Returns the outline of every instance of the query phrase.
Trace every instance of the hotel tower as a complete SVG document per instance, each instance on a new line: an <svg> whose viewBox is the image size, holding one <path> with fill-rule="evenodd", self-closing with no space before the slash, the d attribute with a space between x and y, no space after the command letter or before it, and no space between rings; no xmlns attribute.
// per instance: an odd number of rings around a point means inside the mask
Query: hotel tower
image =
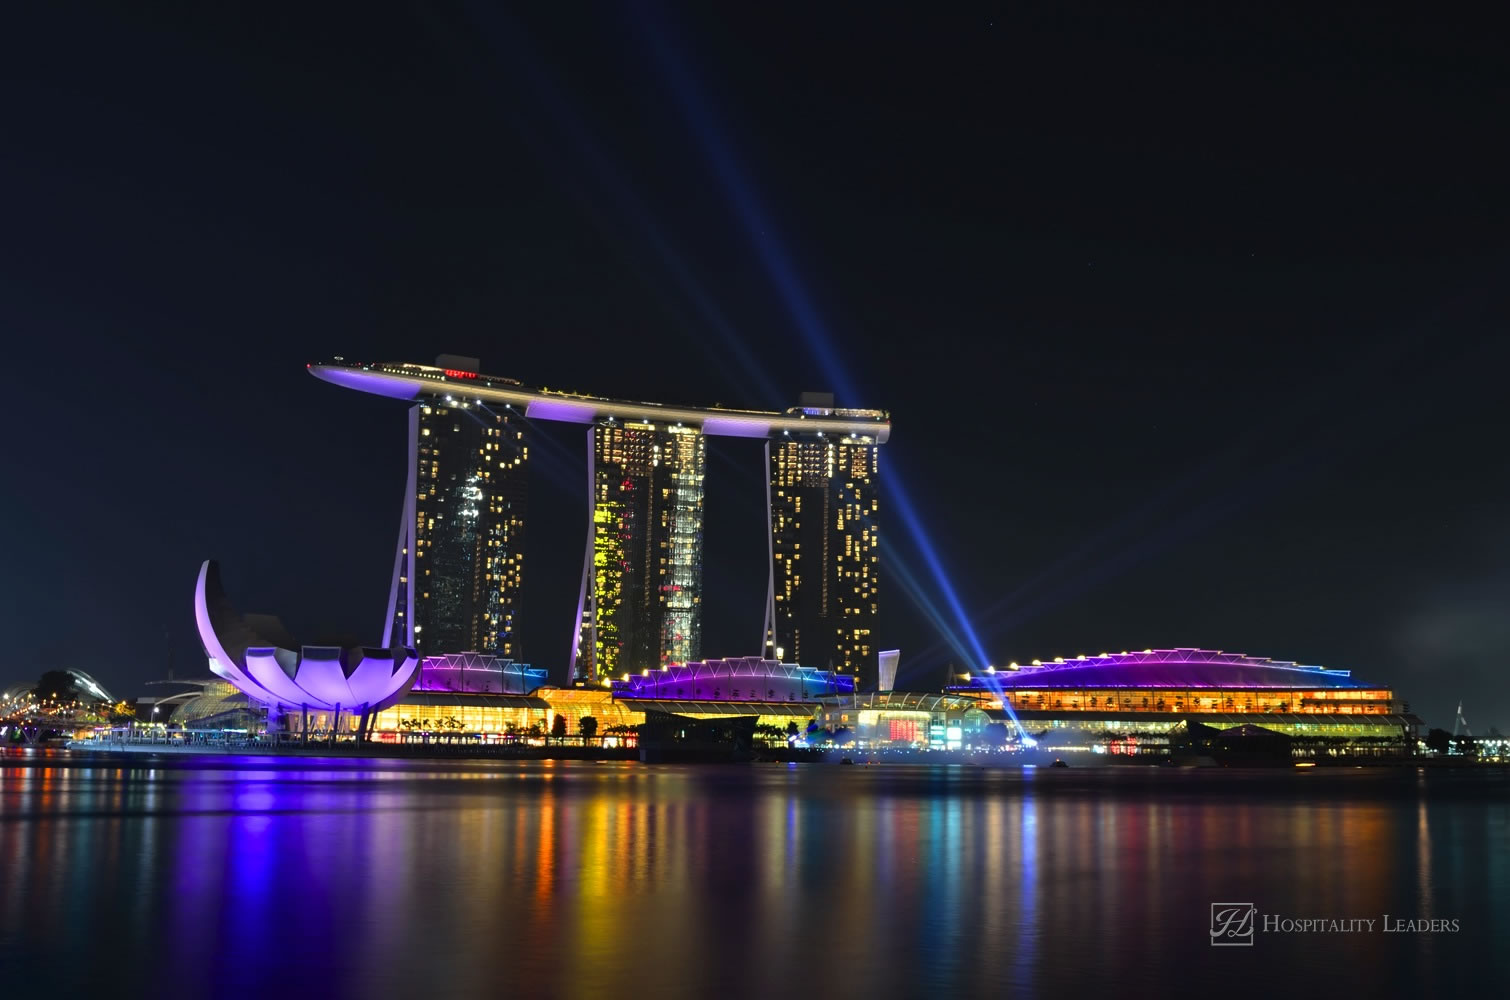
<svg viewBox="0 0 1510 1000"><path fill-rule="evenodd" d="M857 690L876 690L879 652L876 643L879 562L878 503L878 437L872 432L783 431L767 443L771 553L771 585L767 601L767 656L855 676ZM853 417L873 411L836 410L827 395L806 394L799 412L812 416Z"/></svg>
<svg viewBox="0 0 1510 1000"><path fill-rule="evenodd" d="M580 424L586 433L588 500L582 577L562 681L591 683L700 660L706 435L764 440L769 541L766 596L759 654L851 675L862 688L877 686L878 551L877 451L890 435L885 411L835 408L831 396L804 395L801 406L780 412L635 402L527 387L512 379L481 374L476 359L442 356L436 364L327 362L308 366L314 376L343 387L409 401L410 464L384 642L412 644L427 654L475 651L517 657L519 596L524 570L525 474L529 455L522 418Z"/></svg>

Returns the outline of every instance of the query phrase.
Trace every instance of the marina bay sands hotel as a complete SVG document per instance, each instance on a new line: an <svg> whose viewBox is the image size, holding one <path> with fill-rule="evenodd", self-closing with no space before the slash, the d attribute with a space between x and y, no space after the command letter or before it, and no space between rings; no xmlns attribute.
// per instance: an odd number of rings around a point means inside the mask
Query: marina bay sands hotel
<svg viewBox="0 0 1510 1000"><path fill-rule="evenodd" d="M835 408L831 396L806 394L797 408L773 412L632 402L527 387L509 378L484 375L476 359L442 355L435 364L325 362L308 366L314 376L347 388L408 401L408 474L382 644L416 647L425 655L470 652L516 657L519 596L527 578L524 545L529 423L539 420L581 424L586 427L588 510L582 578L570 647L569 681L588 682L700 660L706 435L764 440L769 565L761 656L851 675L858 691L878 688L878 449L890 435L885 411Z"/></svg>

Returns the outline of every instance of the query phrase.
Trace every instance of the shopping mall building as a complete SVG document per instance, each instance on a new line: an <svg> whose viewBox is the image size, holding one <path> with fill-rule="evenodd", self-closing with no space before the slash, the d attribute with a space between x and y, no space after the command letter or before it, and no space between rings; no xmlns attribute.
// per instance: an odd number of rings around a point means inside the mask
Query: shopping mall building
<svg viewBox="0 0 1510 1000"><path fill-rule="evenodd" d="M1300 739L1328 739L1340 742L1413 747L1421 723L1391 689L1354 678L1351 672L1212 650L1177 648L1083 656L998 669L965 677L948 691L974 700L996 721L1016 719L1025 732L1037 738L1070 744L1101 745L1165 741L1170 731L1186 719L1222 729L1254 725Z"/></svg>
<svg viewBox="0 0 1510 1000"><path fill-rule="evenodd" d="M478 654L425 657L414 689L399 702L378 713L373 729L374 739L401 739L404 733L442 729L455 718L463 732L490 735L525 732L539 723L548 732L557 714L565 717L568 734L578 735L582 717L594 717L599 735L617 726L639 726L651 711L702 719L757 716L757 724L785 729L792 721L803 729L816 713L816 699L853 691L854 677L753 657L706 660L628 675L597 688L556 688L545 683L545 671ZM465 657L473 662L464 679L450 664ZM522 684L492 678L525 672Z"/></svg>

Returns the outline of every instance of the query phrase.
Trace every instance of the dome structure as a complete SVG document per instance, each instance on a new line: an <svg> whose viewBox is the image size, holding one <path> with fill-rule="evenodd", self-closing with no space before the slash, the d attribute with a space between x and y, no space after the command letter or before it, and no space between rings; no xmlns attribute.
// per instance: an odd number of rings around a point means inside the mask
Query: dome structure
<svg viewBox="0 0 1510 1000"><path fill-rule="evenodd" d="M276 708L372 714L398 702L410 691L418 675L419 658L413 648L395 647L390 649L356 646L297 646L275 617L239 615L230 604L221 584L218 564L207 560L201 567L195 592L195 612L199 634L210 660L210 671L232 684L252 700Z"/></svg>
<svg viewBox="0 0 1510 1000"><path fill-rule="evenodd" d="M82 693L96 701L107 704L115 703L116 699L90 675L78 668L66 668L66 673L72 677L76 688Z"/></svg>
<svg viewBox="0 0 1510 1000"><path fill-rule="evenodd" d="M1210 688L1273 689L1358 689L1370 686L1352 679L1350 672L1213 650L1178 648L1086 656L973 675L967 687L992 690L1033 689L1104 689L1127 688L1192 689Z"/></svg>
<svg viewBox="0 0 1510 1000"><path fill-rule="evenodd" d="M854 693L854 677L752 656L698 661L630 674L611 683L615 698L775 701L808 701L819 697Z"/></svg>
<svg viewBox="0 0 1510 1000"><path fill-rule="evenodd" d="M23 707L31 700L32 693L36 682L26 681L14 684L0 691L0 712L8 712Z"/></svg>

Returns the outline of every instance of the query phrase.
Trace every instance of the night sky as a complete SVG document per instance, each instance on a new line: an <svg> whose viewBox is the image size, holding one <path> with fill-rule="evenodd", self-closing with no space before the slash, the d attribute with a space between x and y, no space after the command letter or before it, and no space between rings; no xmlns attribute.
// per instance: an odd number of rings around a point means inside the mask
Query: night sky
<svg viewBox="0 0 1510 1000"><path fill-rule="evenodd" d="M831 5L552 5L506 13L489 5L242 5L9 6L1 17L0 294L11 449L0 506L8 531L0 613L8 653L0 684L77 664L126 697L155 677L204 673L190 608L198 562L215 557L240 608L280 614L296 634L335 629L378 638L403 486L404 406L313 380L304 364L329 357L430 362L441 351L481 357L484 370L534 384L630 398L784 409L805 389L892 411L894 432L883 452L883 643L903 649L901 687L935 687L970 644L899 513L901 483L985 651L996 662L1192 644L1344 668L1397 689L1430 724L1450 726L1459 698L1475 731L1510 725L1510 478L1505 459L1509 78L1491 25L1413 19L1372 6L1283 17L1256 5L1173 17L1084 4L898 12ZM764 606L763 503L758 443L710 441L704 654L754 653ZM583 545L583 429L545 426L534 448L523 654L558 671L564 662ZM942 628L904 592L900 565L944 614Z"/></svg>

